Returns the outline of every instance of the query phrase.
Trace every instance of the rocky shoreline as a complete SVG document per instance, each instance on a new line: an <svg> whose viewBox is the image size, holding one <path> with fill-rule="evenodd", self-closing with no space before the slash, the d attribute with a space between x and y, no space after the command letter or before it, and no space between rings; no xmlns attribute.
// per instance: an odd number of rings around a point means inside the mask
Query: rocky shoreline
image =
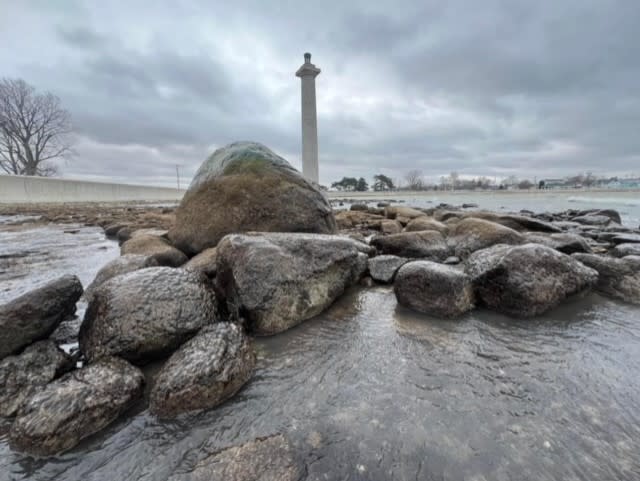
<svg viewBox="0 0 640 481"><path fill-rule="evenodd" d="M78 280L69 275L0 306L1 357L0 366L0 415L15 417L10 434L11 446L34 456L51 456L72 448L86 437L104 428L141 398L145 381L150 387L149 411L163 420L194 410L213 409L238 392L250 380L255 363L251 337L278 334L323 312L352 285L392 284L398 303L430 317L453 320L480 306L520 319L540 315L570 298L594 289L606 296L640 305L640 229L621 225L619 213L610 209L548 213L498 213L442 204L429 209L392 205L352 204L349 210L334 211L321 193L262 145L234 144L216 152L198 173L187 200L177 208L162 206L4 206L0 214L42 216L35 222L76 223L101 226L107 236L121 243L121 257L104 266L84 294ZM76 303L83 294L89 305L79 331L79 351L73 360L47 339L56 326L74 312ZM228 182L241 187L249 200L237 209ZM164 363L157 374L147 380L139 366L158 361ZM257 440L242 448L254 452L273 443ZM262 196L266 187L275 200L272 208L266 207ZM210 191L225 192L211 207ZM287 441L275 436L279 446Z"/></svg>

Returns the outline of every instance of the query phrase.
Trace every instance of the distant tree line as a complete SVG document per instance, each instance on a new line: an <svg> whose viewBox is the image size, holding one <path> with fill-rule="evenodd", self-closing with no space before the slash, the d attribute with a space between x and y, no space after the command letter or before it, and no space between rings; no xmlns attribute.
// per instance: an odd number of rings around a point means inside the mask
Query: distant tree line
<svg viewBox="0 0 640 481"><path fill-rule="evenodd" d="M397 190L420 191L431 190L435 191L458 190L510 190L519 189L523 190L548 188L544 180L532 180L511 175L498 181L497 179L484 176L469 178L463 178L455 170L446 176L441 176L438 183L427 181L422 171L418 169L412 169L405 174L401 182L394 183L392 179L382 174L374 175L371 187L375 191L386 191ZM587 172L553 181L565 187L591 187L615 180L618 178L599 178L591 172ZM341 180L333 183L330 187L342 191L365 191L370 189L364 178L345 177Z"/></svg>

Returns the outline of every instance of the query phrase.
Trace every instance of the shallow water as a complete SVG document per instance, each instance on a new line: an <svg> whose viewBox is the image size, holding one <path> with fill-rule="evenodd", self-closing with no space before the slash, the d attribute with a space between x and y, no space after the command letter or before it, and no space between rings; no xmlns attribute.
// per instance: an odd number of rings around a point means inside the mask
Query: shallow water
<svg viewBox="0 0 640 481"><path fill-rule="evenodd" d="M220 448L277 432L284 433L293 441L298 458L306 467L307 479L493 479L640 479L640 412L638 408L640 360L640 309L591 295L569 303L534 321L516 321L481 310L458 321L441 321L417 315L397 306L390 287L351 291L324 314L281 335L256 340L259 363L252 380L235 398L221 407L172 422L158 422L145 411L119 421L78 448L51 461L35 460L10 452L3 436L0 440L0 479L65 480L164 480L173 472L187 472L201 457Z"/></svg>
<svg viewBox="0 0 640 481"><path fill-rule="evenodd" d="M568 302L540 318L521 322L480 309L457 321L441 321L400 308L390 287L351 290L322 315L280 335L255 340L259 363L252 379L238 395L217 409L186 416L174 422L157 422L142 406L66 454L50 459L35 459L10 451L7 442L8 423L0 424L0 480L164 480L173 473L188 472L205 454L261 436L282 432L290 438L308 480L462 480L640 479L640 308L591 294ZM99 229L81 228L77 234L64 234L71 226L52 226L19 232L0 230L0 253L30 252L0 276L0 303L60 273L76 273L86 286L100 266L118 254L116 244L105 240Z"/></svg>

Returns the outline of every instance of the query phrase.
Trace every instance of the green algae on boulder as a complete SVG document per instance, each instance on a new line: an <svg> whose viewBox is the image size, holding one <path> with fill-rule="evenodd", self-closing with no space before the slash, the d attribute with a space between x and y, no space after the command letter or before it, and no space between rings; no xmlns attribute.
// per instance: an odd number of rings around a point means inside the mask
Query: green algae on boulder
<svg viewBox="0 0 640 481"><path fill-rule="evenodd" d="M210 247L214 247L226 234L253 231L276 232L300 232L329 234L336 232L336 223L329 202L318 188L308 181L284 159L261 144L252 142L236 142L215 151L202 165L196 174L177 211L175 224L169 233L169 238L176 247L190 255L194 255Z"/></svg>

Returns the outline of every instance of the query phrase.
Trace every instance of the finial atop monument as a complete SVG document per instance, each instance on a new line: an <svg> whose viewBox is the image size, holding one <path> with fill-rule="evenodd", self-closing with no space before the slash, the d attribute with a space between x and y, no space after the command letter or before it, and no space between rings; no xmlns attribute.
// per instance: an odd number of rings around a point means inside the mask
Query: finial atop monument
<svg viewBox="0 0 640 481"><path fill-rule="evenodd" d="M307 52L304 54L305 63L310 63L311 57L311 53Z"/></svg>

